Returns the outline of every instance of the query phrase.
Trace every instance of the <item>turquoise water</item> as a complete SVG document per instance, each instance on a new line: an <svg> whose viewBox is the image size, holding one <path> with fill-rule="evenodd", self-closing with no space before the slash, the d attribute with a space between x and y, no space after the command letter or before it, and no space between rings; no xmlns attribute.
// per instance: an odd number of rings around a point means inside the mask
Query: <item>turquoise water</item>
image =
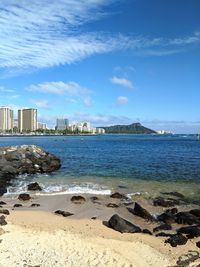
<svg viewBox="0 0 200 267"><path fill-rule="evenodd" d="M199 192L200 172L200 141L196 140L195 136L189 135L157 136L149 135L102 135L98 136L73 136L25 137L0 137L0 146L6 146L24 144L34 144L40 146L61 158L62 166L59 171L51 175L23 176L16 180L9 192L18 191L25 191L26 184L31 181L39 181L43 186L46 192L96 192L100 192L105 194L120 187L127 187L128 193L133 193L142 192L146 194L158 191L162 189L177 190L181 191L192 197L198 197Z"/></svg>

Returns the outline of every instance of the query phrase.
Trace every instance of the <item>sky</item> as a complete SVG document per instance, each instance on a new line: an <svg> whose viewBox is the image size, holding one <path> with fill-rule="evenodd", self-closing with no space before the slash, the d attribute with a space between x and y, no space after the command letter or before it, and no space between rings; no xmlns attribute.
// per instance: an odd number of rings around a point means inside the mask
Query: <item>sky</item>
<svg viewBox="0 0 200 267"><path fill-rule="evenodd" d="M20 0L0 0L0 106L9 106L15 110L15 117L19 108L38 108L38 121L45 122L50 127L54 127L57 116L69 118L71 123L79 121L89 121L95 126L104 126L118 124L127 124L138 122L155 130L168 130L178 133L200 133L200 4L200 0L51 0Z"/></svg>

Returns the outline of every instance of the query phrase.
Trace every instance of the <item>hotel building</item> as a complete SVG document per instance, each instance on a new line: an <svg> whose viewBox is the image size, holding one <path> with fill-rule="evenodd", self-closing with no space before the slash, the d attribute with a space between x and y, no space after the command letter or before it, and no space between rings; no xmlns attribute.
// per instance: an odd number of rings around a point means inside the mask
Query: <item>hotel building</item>
<svg viewBox="0 0 200 267"><path fill-rule="evenodd" d="M22 109L18 110L18 127L20 132L32 131L36 131L37 129L37 109L33 109L32 108L28 109Z"/></svg>
<svg viewBox="0 0 200 267"><path fill-rule="evenodd" d="M0 131L6 131L13 130L13 110L9 109L11 108L5 107L0 107Z"/></svg>

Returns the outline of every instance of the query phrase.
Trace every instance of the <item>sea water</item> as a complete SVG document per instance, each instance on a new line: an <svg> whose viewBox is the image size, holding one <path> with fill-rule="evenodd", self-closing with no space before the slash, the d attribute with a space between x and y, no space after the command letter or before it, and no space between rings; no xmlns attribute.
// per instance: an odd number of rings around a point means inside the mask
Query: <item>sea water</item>
<svg viewBox="0 0 200 267"><path fill-rule="evenodd" d="M157 135L98 135L96 136L56 136L0 137L0 146L6 146L26 144L35 144L54 154L60 158L62 163L61 169L52 174L22 175L13 181L12 186L8 188L8 194L16 194L20 192L26 192L27 184L36 180L43 188L42 194L81 193L104 194L109 194L113 191L118 190L123 191L130 195L142 195L147 197L157 194L162 191L178 191L184 193L188 198L200 200L200 142L192 135L171 135L167 136Z"/></svg>

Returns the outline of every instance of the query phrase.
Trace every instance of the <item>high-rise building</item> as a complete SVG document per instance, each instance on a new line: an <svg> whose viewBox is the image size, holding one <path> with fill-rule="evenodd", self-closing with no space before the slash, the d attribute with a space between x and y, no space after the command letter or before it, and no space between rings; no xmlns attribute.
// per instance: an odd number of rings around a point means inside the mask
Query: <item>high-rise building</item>
<svg viewBox="0 0 200 267"><path fill-rule="evenodd" d="M69 120L65 118L58 118L56 121L56 125L55 129L58 130L66 130L69 126Z"/></svg>
<svg viewBox="0 0 200 267"><path fill-rule="evenodd" d="M0 107L0 131L14 130L13 129L13 110L7 107Z"/></svg>
<svg viewBox="0 0 200 267"><path fill-rule="evenodd" d="M33 109L31 108L29 109L22 109L18 110L18 127L20 132L33 131L37 130L37 109Z"/></svg>

